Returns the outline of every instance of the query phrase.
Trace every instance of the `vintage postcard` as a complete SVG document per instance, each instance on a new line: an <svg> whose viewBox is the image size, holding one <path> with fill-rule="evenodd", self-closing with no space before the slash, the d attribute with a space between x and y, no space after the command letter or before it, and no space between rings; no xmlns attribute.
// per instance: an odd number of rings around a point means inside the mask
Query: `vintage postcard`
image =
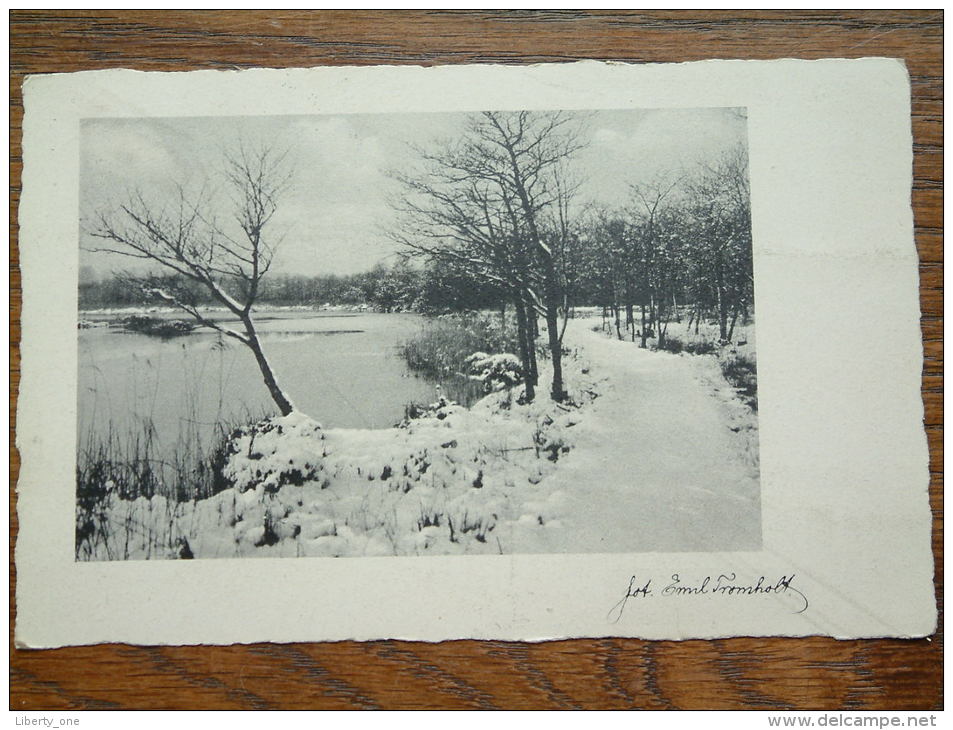
<svg viewBox="0 0 953 730"><path fill-rule="evenodd" d="M922 427L917 259L912 230L909 80L902 64L885 58L854 61L715 62L650 66L589 63L519 67L394 67L177 73L96 72L28 78L25 88L23 199L19 213L24 299L18 434L17 643L32 648L114 641L155 644L362 639L543 639L588 636L688 638L742 635L925 636L935 628L926 441Z"/></svg>

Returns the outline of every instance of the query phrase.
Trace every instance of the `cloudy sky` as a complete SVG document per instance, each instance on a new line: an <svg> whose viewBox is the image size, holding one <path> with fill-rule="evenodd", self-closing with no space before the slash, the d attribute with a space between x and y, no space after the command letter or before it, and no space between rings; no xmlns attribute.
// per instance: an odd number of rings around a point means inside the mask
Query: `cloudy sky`
<svg viewBox="0 0 953 730"><path fill-rule="evenodd" d="M395 247L384 233L395 217L386 201L400 190L386 171L407 169L416 165L412 145L427 147L460 134L465 114L392 114L382 115L241 117L237 118L117 119L85 120L81 129L81 264L100 275L128 266L128 259L84 250L96 244L82 230L97 212L115 209L132 191L141 190L147 199L162 199L175 181L191 189L221 178L223 152L241 140L250 145L269 143L290 151L294 179L282 199L272 226L284 236L272 270L305 274L348 273L364 270L393 255ZM630 197L629 186L667 171L679 172L746 140L745 116L736 110L716 109L589 111L582 116L583 139L589 143L577 156L573 167L584 182L579 198L612 205L624 205Z"/></svg>

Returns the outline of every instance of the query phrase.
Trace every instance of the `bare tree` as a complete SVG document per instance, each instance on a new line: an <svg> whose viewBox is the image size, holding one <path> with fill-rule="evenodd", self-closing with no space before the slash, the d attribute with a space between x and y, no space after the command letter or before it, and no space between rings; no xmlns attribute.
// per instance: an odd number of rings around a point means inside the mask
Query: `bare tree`
<svg viewBox="0 0 953 730"><path fill-rule="evenodd" d="M568 159L564 159L552 170L552 180L555 193L552 205L543 220L543 237L548 244L555 263L555 270L559 279L558 284L562 299L560 308L563 320L557 341L562 344L576 292L576 287L580 276L581 256L581 246L579 221L573 210L573 202L581 186L581 180L574 175L568 164Z"/></svg>
<svg viewBox="0 0 953 730"><path fill-rule="evenodd" d="M483 153L489 165L491 177L514 196L518 204L513 218L514 226L524 238L536 256L543 290L544 310L553 369L551 396L556 402L567 398L562 375L561 340L559 326L559 309L563 299L556 265L557 255L544 234L542 223L545 210L558 205L566 190L560 183L565 163L583 146L571 126L571 117L561 113L541 114L522 111L510 114L487 112L472 131L476 149Z"/></svg>
<svg viewBox="0 0 953 730"><path fill-rule="evenodd" d="M707 287L716 307L721 343L731 342L735 322L740 312L746 311L752 299L753 275L750 202L747 152L742 146L726 152L711 164L703 166L689 187L697 244L694 248L696 279Z"/></svg>
<svg viewBox="0 0 953 730"><path fill-rule="evenodd" d="M675 275L676 257L667 244L673 243L670 233L673 211L667 203L681 180L665 174L658 174L650 181L631 186L636 209L633 213L634 228L637 233L634 243L636 262L634 279L638 282L641 295L641 346L646 348L646 305L649 309L649 325L656 330L658 347L665 345L666 327L664 319L668 298L672 296Z"/></svg>
<svg viewBox="0 0 953 730"><path fill-rule="evenodd" d="M526 328L529 353L523 364L533 363L532 346L537 312L545 318L553 367L552 398L560 402L566 398L561 361L560 307L565 305L563 285L558 269L560 249L569 233L565 208L574 188L566 182L565 164L581 146L569 115L521 111L512 113L485 112L470 118L462 140L437 154L421 153L429 168L426 175L400 176L410 194L401 206L412 222L399 237L410 248L448 259L509 288L514 299L520 329ZM526 376L529 385L535 380L532 366ZM527 389L527 398L532 399L532 390Z"/></svg>
<svg viewBox="0 0 953 730"><path fill-rule="evenodd" d="M106 243L91 249L142 260L159 266L160 274L127 274L127 278L145 293L187 313L201 324L246 345L254 355L267 389L282 415L293 412L293 405L281 389L262 349L252 315L262 279L271 267L275 244L265 232L277 209L278 199L291 178L283 155L266 146L252 150L242 145L225 156L224 172L230 208L221 224L207 187L191 195L184 186L176 184L173 200L164 204L149 200L140 192L132 195L114 211L97 213L88 234ZM209 318L199 308L193 285L198 285L239 321L239 329ZM170 272L182 279L180 284L168 276Z"/></svg>
<svg viewBox="0 0 953 730"><path fill-rule="evenodd" d="M509 190L488 177L483 155L465 143L448 145L436 151L417 150L424 166L423 170L392 173L404 185L404 195L392 204L403 216L399 226L389 231L390 236L410 252L423 255L445 268L460 271L480 281L493 285L511 301L516 312L519 346L527 401L534 400L537 371L531 321L543 309L532 270L532 252L528 250L513 223L513 212L518 204Z"/></svg>

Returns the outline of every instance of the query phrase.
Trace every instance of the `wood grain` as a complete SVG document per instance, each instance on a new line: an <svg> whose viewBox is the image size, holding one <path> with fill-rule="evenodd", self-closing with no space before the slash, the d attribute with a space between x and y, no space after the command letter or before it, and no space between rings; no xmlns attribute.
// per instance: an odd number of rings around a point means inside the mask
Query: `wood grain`
<svg viewBox="0 0 953 730"><path fill-rule="evenodd" d="M20 178L21 85L25 74L126 67L148 70L176 70L359 64L520 63L592 59L661 62L722 58L807 58L885 56L904 58L912 76L913 102L915 231L920 260L924 348L923 395L929 443L938 600L942 601L943 257L942 234L942 11L703 12L467 11L297 11L293 12L183 11L15 11L10 14L11 154L11 423L15 425L20 301L16 217ZM15 494L11 487L11 709L198 708L577 708L942 709L942 629L930 640L735 639L716 641L656 642L633 640L578 640L535 644L461 641L438 644L392 642L161 648L114 645L25 652L12 647L15 519ZM11 433L11 485L15 483L19 464Z"/></svg>

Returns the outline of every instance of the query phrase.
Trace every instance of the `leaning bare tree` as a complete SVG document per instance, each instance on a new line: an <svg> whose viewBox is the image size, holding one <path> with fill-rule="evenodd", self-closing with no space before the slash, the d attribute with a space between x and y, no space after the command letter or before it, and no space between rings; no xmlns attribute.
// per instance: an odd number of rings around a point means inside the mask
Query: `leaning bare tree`
<svg viewBox="0 0 953 730"><path fill-rule="evenodd" d="M265 232L277 209L278 199L291 178L284 157L268 146L253 150L242 145L225 156L224 172L229 202L226 215L221 216L207 191L191 194L180 184L172 200L159 204L137 192L115 210L97 213L87 233L105 243L91 249L117 254L158 265L161 273L131 274L126 275L141 291L185 312L201 324L246 345L254 355L267 388L282 415L291 414L294 406L279 386L261 346L252 315L261 282L271 266L275 243ZM195 289L203 290L238 320L238 329L208 317L200 309Z"/></svg>

